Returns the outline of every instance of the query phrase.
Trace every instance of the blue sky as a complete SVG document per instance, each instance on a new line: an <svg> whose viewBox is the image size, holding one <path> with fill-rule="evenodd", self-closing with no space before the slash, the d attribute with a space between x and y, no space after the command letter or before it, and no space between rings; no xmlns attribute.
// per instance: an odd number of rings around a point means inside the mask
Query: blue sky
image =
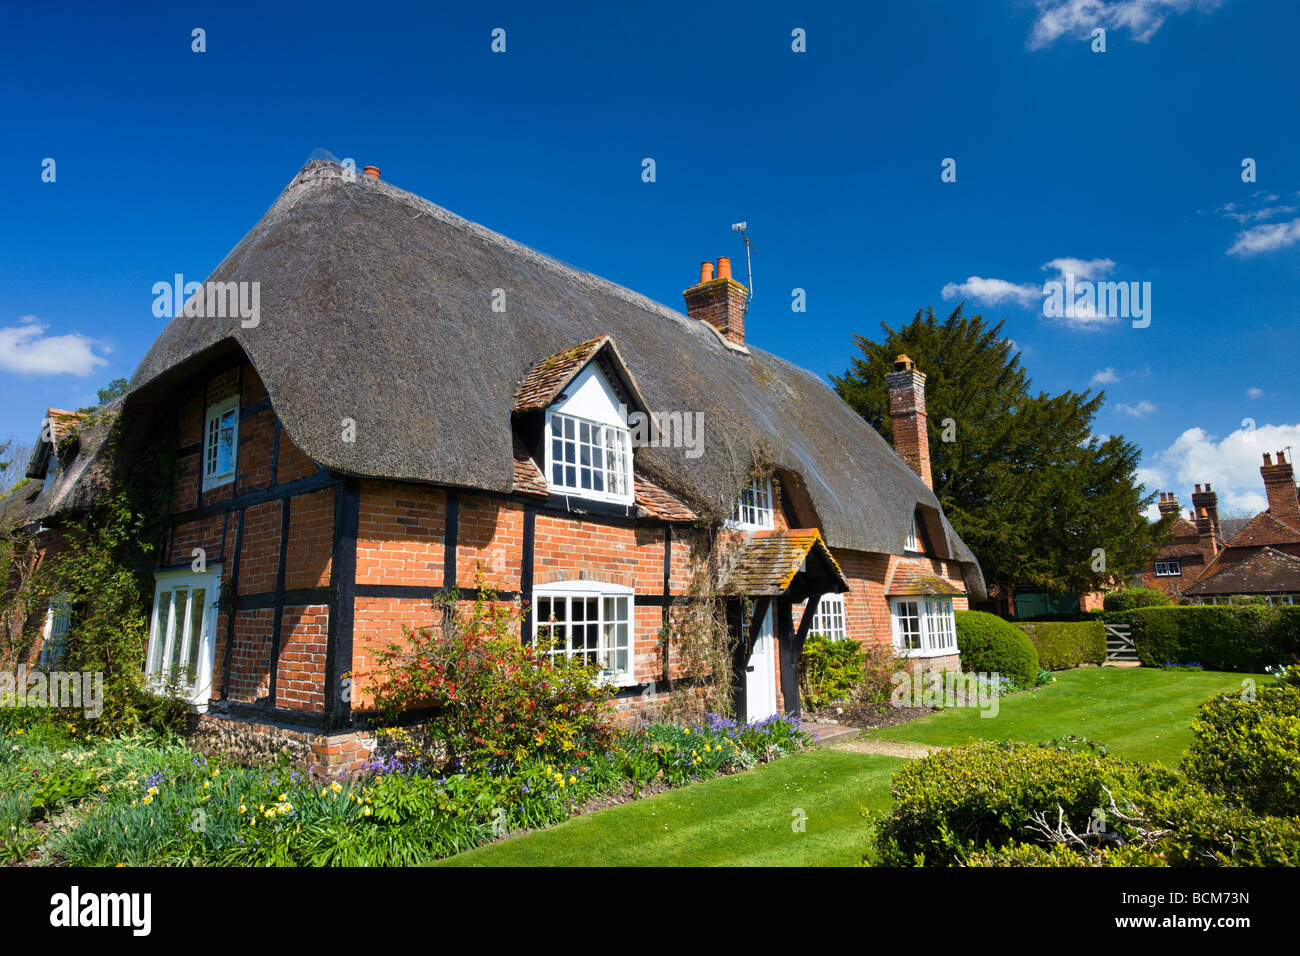
<svg viewBox="0 0 1300 956"><path fill-rule="evenodd" d="M703 259L730 254L742 278L744 247L729 225L747 219L756 253L749 340L825 376L845 370L855 330L870 335L928 305L945 312L965 297L969 310L1005 320L1037 388L1106 388L1098 433L1124 433L1144 447L1144 479L1188 501L1191 482L1213 481L1226 511L1263 508L1258 453L1300 443L1296 292L1300 273L1300 135L1295 119L1300 5L1252 0L1050 0L975 3L911 1L862 4L568 4L478 4L466 9L318 3L277 12L262 4L9 5L0 35L0 436L31 440L46 406L78 407L113 377L128 377L164 321L152 316L152 285L178 274L201 281L261 216L315 148L381 167L385 179L556 257L678 308ZM1044 318L1041 285L1067 267L1080 276L1151 284L1149 328L1128 321ZM807 313L790 311L792 289L806 289ZM506 30L506 52L490 51L492 29ZM191 52L193 28L206 30L206 53ZM941 162L956 159L956 182L941 182ZM1092 28L1106 29L1106 52L1093 52ZM1243 159L1256 160L1256 182L1242 182ZM791 50L793 29L806 31L806 53ZM641 181L645 157L656 160L656 182ZM44 159L55 160L55 182L42 182Z"/></svg>

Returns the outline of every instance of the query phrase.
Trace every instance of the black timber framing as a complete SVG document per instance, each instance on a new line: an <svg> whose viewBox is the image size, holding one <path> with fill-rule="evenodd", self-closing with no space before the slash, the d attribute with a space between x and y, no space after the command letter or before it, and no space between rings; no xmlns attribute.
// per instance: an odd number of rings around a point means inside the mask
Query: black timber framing
<svg viewBox="0 0 1300 956"><path fill-rule="evenodd" d="M523 517L524 523L521 562L520 583L520 598L523 609L520 626L521 632L521 642L526 644L532 640L532 629L534 570L537 506L532 503L525 503Z"/></svg>
<svg viewBox="0 0 1300 956"><path fill-rule="evenodd" d="M220 700L227 700L228 696L234 648L235 625L237 613L233 599L238 593L239 572L245 521L245 510L240 508L233 551L229 588L233 600L225 602L227 606L227 627L225 655L223 659L223 669Z"/></svg>
<svg viewBox="0 0 1300 956"><path fill-rule="evenodd" d="M325 670L325 727L330 731L341 729L351 724L352 673L356 586L357 546L360 506L360 481L350 476L336 490L334 530L328 606L327 643Z"/></svg>
<svg viewBox="0 0 1300 956"><path fill-rule="evenodd" d="M285 587L288 541L290 529L291 499L286 499L281 502L281 520L274 603L274 608L269 665L270 669L268 693L271 705L275 706L277 699L278 668L281 650L283 613L285 605Z"/></svg>
<svg viewBox="0 0 1300 956"><path fill-rule="evenodd" d="M457 583L459 515L459 492L448 490L445 496L445 514L443 548L444 553L443 584L445 588L455 588Z"/></svg>

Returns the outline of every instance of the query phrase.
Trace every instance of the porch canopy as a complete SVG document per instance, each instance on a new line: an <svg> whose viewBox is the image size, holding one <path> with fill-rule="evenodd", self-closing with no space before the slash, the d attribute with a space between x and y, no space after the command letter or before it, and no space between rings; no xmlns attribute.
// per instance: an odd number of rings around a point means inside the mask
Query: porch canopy
<svg viewBox="0 0 1300 956"><path fill-rule="evenodd" d="M798 675L803 644L823 593L848 593L849 584L817 529L756 531L740 545L722 579L721 592L735 599L733 625L738 637L734 666L733 689L737 714L747 716L744 677L755 644L769 609L774 611L775 634L779 651L781 686L786 712L797 716L801 712ZM797 628L793 620L793 605L808 601ZM745 620L743 599L752 599L752 609Z"/></svg>

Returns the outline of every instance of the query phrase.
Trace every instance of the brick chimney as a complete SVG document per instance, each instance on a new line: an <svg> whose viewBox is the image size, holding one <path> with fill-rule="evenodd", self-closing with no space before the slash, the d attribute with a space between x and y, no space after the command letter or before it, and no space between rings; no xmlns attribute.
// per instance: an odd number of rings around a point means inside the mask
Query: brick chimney
<svg viewBox="0 0 1300 956"><path fill-rule="evenodd" d="M1180 505L1174 493L1170 492L1169 493L1161 492L1158 507L1159 512L1162 516L1170 514L1178 514L1180 509Z"/></svg>
<svg viewBox="0 0 1300 956"><path fill-rule="evenodd" d="M1300 497L1297 493L1292 464L1286 460L1284 451L1277 451L1277 462L1273 463L1268 453L1263 453L1263 464L1260 470L1263 480L1271 514L1293 527L1300 528Z"/></svg>
<svg viewBox="0 0 1300 956"><path fill-rule="evenodd" d="M1197 529L1199 547L1206 565L1208 565L1217 553L1218 545L1213 523L1206 509L1202 508L1196 514L1195 522Z"/></svg>
<svg viewBox="0 0 1300 956"><path fill-rule="evenodd" d="M1192 497L1193 510L1198 514L1205 513L1211 519L1212 529L1217 536L1220 532L1219 517L1217 507L1217 493L1213 492L1210 483L1206 483L1203 491L1201 485L1197 484Z"/></svg>
<svg viewBox="0 0 1300 956"><path fill-rule="evenodd" d="M909 356L899 355L894 364L894 371L886 376L895 451L928 486L933 488L928 440L925 388L926 375L917 370Z"/></svg>
<svg viewBox="0 0 1300 956"><path fill-rule="evenodd" d="M701 263L700 282L683 291L688 316L710 323L719 330L727 340L741 346L745 342L744 322L744 309L749 293L746 287L732 278L730 259L726 256L718 258L715 278L713 262Z"/></svg>

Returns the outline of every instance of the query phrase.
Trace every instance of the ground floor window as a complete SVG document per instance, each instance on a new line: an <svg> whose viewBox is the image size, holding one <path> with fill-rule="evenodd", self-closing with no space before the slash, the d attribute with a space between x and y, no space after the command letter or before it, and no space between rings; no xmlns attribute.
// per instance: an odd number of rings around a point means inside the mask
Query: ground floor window
<svg viewBox="0 0 1300 956"><path fill-rule="evenodd" d="M929 597L892 598L890 602L895 647L900 653L921 656L953 654L957 652L955 620L951 598Z"/></svg>
<svg viewBox="0 0 1300 956"><path fill-rule="evenodd" d="M840 594L823 594L820 599L811 626L811 633L818 634L833 640L844 640L847 636L844 596Z"/></svg>
<svg viewBox="0 0 1300 956"><path fill-rule="evenodd" d="M68 595L60 595L51 599L47 611L41 648L38 660L38 667L43 670L57 669L62 666L66 653L66 638L70 622L70 601Z"/></svg>
<svg viewBox="0 0 1300 956"><path fill-rule="evenodd" d="M184 571L160 573L155 576L156 590L146 662L146 677L151 688L159 692L176 690L195 704L205 704L210 695L211 675L217 614L216 605L220 583L220 568L198 573Z"/></svg>
<svg viewBox="0 0 1300 956"><path fill-rule="evenodd" d="M536 589L533 620L534 640L552 654L581 659L600 669L601 677L613 683L629 684L634 682L632 672L633 592L631 588L597 582L579 581L547 585Z"/></svg>

